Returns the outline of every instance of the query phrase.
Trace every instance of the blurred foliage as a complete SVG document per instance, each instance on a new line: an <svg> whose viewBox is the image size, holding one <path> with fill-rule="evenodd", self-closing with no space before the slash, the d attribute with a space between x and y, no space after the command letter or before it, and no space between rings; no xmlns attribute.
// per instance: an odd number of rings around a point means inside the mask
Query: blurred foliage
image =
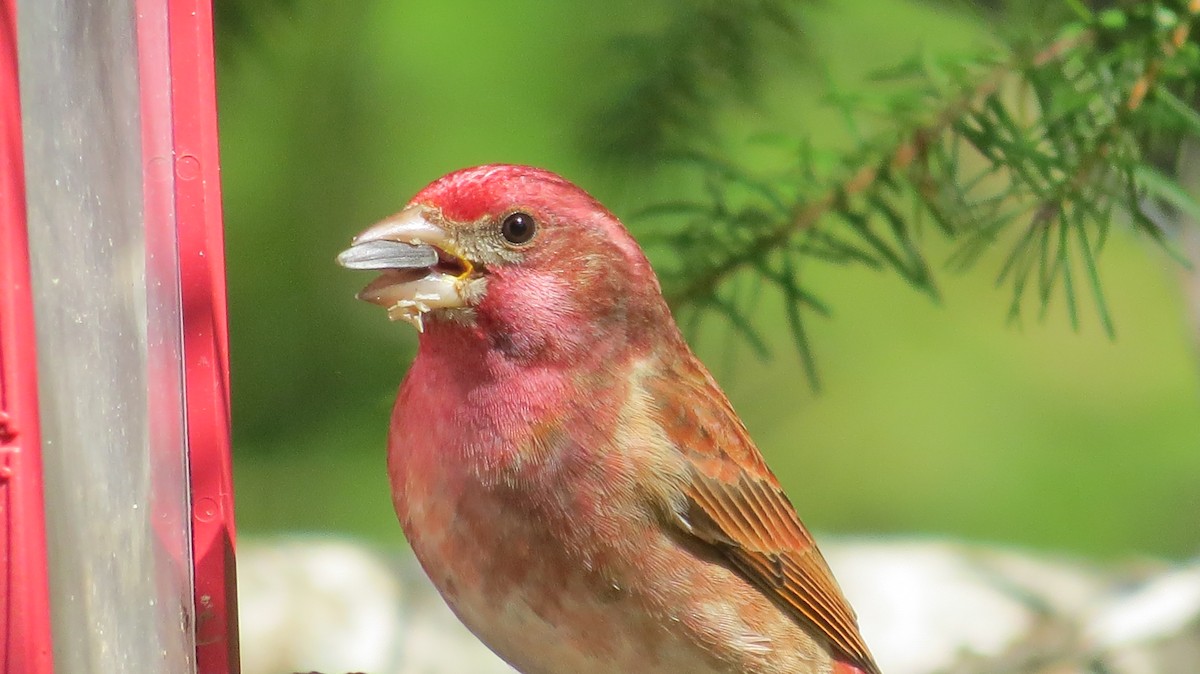
<svg viewBox="0 0 1200 674"><path fill-rule="evenodd" d="M760 97L765 71L771 64L794 63L802 52L803 32L797 8L805 3L783 0L690 0L674 4L660 21L641 21L631 32L615 37L605 55L616 61L613 67L633 75L618 82L610 96L597 109L584 140L583 151L595 161L607 160L620 165L652 170L673 147L718 135L717 113L729 100L748 105Z"/></svg>
<svg viewBox="0 0 1200 674"><path fill-rule="evenodd" d="M353 234L396 209L427 182L452 169L493 160L543 165L582 184L625 219L648 248L701 357L713 368L809 524L820 530L948 534L1102 554L1196 552L1200 489L1200 390L1182 288L1194 279L1184 267L1132 234L1143 220L1114 218L1099 265L1085 257L1070 220L1039 229L1019 264L1005 262L1032 221L1008 220L1006 246L970 247L988 203L1041 203L1016 166L1037 177L1041 152L1067 141L1086 156L1106 118L1059 133L1039 110L1039 76L1062 84L1090 77L1119 100L1158 52L1146 48L1123 70L1080 3L788 2L773 1L587 4L458 0L443 3L282 1L263 5L227 0L218 4L219 78L230 287L238 509L242 531L333 528L392 540L398 537L387 490L383 453L388 408L415 345L414 336L351 296L367 279L336 268L332 259ZM1180 185L1171 118L1185 131L1188 91L1173 86L1178 111L1158 96L1137 110L1148 126L1120 126L1130 163L1104 160L1107 177L1073 199L1096 211L1126 192L1098 190L1123 176L1156 206L1147 218L1185 219L1196 186ZM1048 311L1036 331L1005 330L997 319L1013 307L1013 270L1002 293L978 273L934 285L937 260L959 261L969 253L984 269L1026 268ZM1062 21L1082 23L1078 67L1059 57L1039 73L1028 61L1064 35ZM825 391L816 397L805 386L806 351L793 346L817 344ZM898 152L933 124L945 140L897 166ZM1068 267L1073 288L1104 287L1103 304L1080 305L1062 294ZM1090 312L1115 318L1120 339L1107 339ZM815 202L833 215L790 228ZM1077 99L1054 97L1059 111L1091 110ZM958 218L933 218L943 200L954 204ZM891 269L924 292L915 293L878 270ZM961 101L970 114L947 116L946 102ZM1074 266L1060 266L1065 231ZM1088 244L1108 220L1092 217ZM836 320L808 322L811 313L837 313ZM723 265L734 273L703 281Z"/></svg>
<svg viewBox="0 0 1200 674"><path fill-rule="evenodd" d="M298 0L214 0L213 4L215 40L219 58L233 58L239 50L245 50L269 39L267 26L277 14L290 10L295 10Z"/></svg>

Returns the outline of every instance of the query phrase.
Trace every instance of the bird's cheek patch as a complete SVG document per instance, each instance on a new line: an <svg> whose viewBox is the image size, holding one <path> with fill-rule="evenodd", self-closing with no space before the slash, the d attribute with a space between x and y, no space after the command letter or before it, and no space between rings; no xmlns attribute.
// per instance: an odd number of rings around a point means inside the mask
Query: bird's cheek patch
<svg viewBox="0 0 1200 674"><path fill-rule="evenodd" d="M514 326L542 326L547 327L560 324L572 314L573 299L570 284L553 274L530 273L526 272L506 278L504 283L493 284L489 297L495 304L497 313Z"/></svg>

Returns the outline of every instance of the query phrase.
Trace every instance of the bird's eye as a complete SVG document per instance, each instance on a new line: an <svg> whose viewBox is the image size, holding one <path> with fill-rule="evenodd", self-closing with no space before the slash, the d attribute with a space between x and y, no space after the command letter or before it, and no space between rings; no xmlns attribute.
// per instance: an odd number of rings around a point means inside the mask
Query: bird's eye
<svg viewBox="0 0 1200 674"><path fill-rule="evenodd" d="M532 216L522 212L515 212L505 217L502 223L501 230L504 239L513 244L523 244L529 242L536 232L537 226Z"/></svg>

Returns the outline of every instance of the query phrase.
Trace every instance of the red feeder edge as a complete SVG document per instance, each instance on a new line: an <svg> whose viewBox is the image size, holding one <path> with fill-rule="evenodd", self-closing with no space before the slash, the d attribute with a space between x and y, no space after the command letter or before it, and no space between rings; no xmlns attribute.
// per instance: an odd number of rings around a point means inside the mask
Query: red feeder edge
<svg viewBox="0 0 1200 674"><path fill-rule="evenodd" d="M27 241L23 150L17 52L16 0L0 0L0 667L5 673L51 674L53 670L43 498L41 444L39 432L36 368L36 344Z"/></svg>
<svg viewBox="0 0 1200 674"><path fill-rule="evenodd" d="M173 199L177 240L183 338L185 418L191 500L192 552L195 614L196 670L199 674L236 674L239 670L235 561L235 533L231 459L228 342L224 247L221 202L211 0L136 0L138 44L168 45L169 70L151 68L139 55L146 199L147 207L160 198ZM166 163L173 172L173 180L157 180L151 137L163 122L153 101L168 85L170 90L170 152ZM172 188L173 195L152 192ZM169 72L169 83L161 76Z"/></svg>

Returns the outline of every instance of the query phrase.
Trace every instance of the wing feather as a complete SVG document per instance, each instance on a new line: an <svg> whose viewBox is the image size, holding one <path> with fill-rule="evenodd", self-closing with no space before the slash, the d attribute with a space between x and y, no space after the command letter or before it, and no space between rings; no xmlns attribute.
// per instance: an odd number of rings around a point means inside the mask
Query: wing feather
<svg viewBox="0 0 1200 674"><path fill-rule="evenodd" d="M686 488L689 512L683 514L692 534L718 548L740 572L778 602L818 629L845 658L868 674L880 673L858 629L856 617L810 535L719 387L700 363L691 357L676 367L672 377L647 380L644 384L659 413L659 419L670 442L688 458L693 472Z"/></svg>

